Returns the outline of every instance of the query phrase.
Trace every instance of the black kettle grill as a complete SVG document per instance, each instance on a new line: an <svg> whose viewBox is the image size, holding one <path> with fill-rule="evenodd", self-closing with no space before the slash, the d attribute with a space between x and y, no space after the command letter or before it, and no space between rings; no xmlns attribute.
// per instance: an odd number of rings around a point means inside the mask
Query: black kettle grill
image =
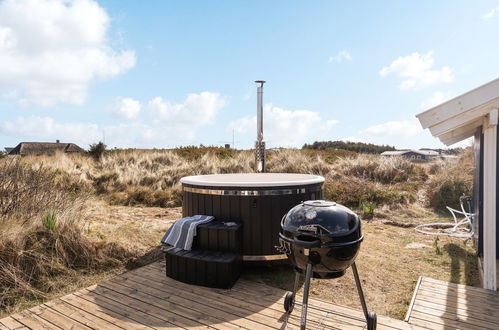
<svg viewBox="0 0 499 330"><path fill-rule="evenodd" d="M305 272L305 277L301 321L301 329L305 329L306 323L307 307L311 276L318 278L335 278L343 276L347 268L351 266L362 306L369 330L376 329L377 318L376 313L368 311L355 262L363 237L361 231L361 222L357 215L347 208L334 202L317 200L303 202L292 208L283 218L281 224L282 231L279 235L280 246L276 248L287 255L294 267L296 274L293 292L288 292L285 297L284 308L287 313L291 313L294 307L295 295L299 285L301 273Z"/></svg>

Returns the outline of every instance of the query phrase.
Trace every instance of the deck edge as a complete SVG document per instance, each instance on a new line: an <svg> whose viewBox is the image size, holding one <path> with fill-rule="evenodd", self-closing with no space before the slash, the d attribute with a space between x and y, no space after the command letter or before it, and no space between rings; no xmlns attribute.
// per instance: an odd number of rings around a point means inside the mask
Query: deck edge
<svg viewBox="0 0 499 330"><path fill-rule="evenodd" d="M413 295L407 311L404 320L405 322L409 322L410 316L411 313L416 299L417 293L421 284L423 276L419 276L418 280L414 289Z"/></svg>

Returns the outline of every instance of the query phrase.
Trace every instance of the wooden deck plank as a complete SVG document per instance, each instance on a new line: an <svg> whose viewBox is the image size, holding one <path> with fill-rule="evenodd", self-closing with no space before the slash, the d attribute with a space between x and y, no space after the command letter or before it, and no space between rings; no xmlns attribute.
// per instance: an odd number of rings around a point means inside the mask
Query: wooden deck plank
<svg viewBox="0 0 499 330"><path fill-rule="evenodd" d="M60 299L48 302L41 306L46 306L68 317L89 327L94 328L103 328L113 330L121 330L122 328L117 326L113 323L99 317L84 310L77 308L72 305L67 303Z"/></svg>
<svg viewBox="0 0 499 330"><path fill-rule="evenodd" d="M207 325L216 324L224 328L233 329L242 326L254 326L253 323L241 321L232 324L230 314L221 312L207 306L203 309L201 304L197 304L182 297L166 294L155 293L148 291L149 287L145 286L128 287L115 282L109 283L109 281L98 288L102 291L108 289L128 297L132 297L144 303L149 304L151 310L165 311L182 312L177 314L170 321L179 324L178 321L184 316L186 321L191 324L195 322L205 329Z"/></svg>
<svg viewBox="0 0 499 330"><path fill-rule="evenodd" d="M189 291L196 297L210 297L209 304L218 304L221 300L224 302L218 305L221 309L229 307L237 315L244 317L248 315L247 311L252 311L256 314L251 315L251 319L254 315L257 322L263 322L268 325L272 325L279 328L283 323L275 320L281 319L284 315L283 303L281 300L277 310L271 308L273 307L265 303L263 306L254 303L259 301L261 297L260 295L251 299L251 296L244 294L233 295L236 291L234 289L228 290L204 288L181 283L173 280L163 275L159 275L154 272L149 272L142 278L126 275L127 279L138 280L146 278L150 280L148 283L157 290L166 291L175 294L180 294L185 297ZM289 320L291 324L295 323L299 326L299 319L293 315ZM224 295L223 299L220 300L220 295ZM322 312L319 318L325 316ZM233 310L237 305L238 309Z"/></svg>
<svg viewBox="0 0 499 330"><path fill-rule="evenodd" d="M457 315L467 317L471 317L488 321L494 323L498 323L498 329L499 327L499 319L497 316L499 309L495 308L477 309L465 304L458 304L454 302L446 300L445 305L442 304L440 300L433 297L426 296L419 293L417 303L420 305L436 309L437 310L444 311L453 310Z"/></svg>
<svg viewBox="0 0 499 330"><path fill-rule="evenodd" d="M499 320L497 317L498 310L488 315L480 314L476 313L472 310L468 311L456 310L452 308L448 309L447 307L440 304L433 303L418 299L417 303L414 305L423 308L427 308L432 309L434 313L438 313L442 315L455 315L460 318L475 320L480 321L478 322L488 323L487 327L491 327L499 329Z"/></svg>
<svg viewBox="0 0 499 330"><path fill-rule="evenodd" d="M70 324L70 328L73 329L86 330L91 328L74 320L60 313L42 305L29 309L31 315L35 315L47 321L55 326L54 328L59 327L57 328L67 329ZM26 310L25 313L29 313Z"/></svg>
<svg viewBox="0 0 499 330"><path fill-rule="evenodd" d="M254 322L247 325L250 327L271 328L279 325L275 318L270 317L260 316L257 314L250 314L248 315L239 303L232 300L232 304L225 300L223 301L215 299L209 299L212 297L207 297L209 291L206 291L201 294L190 291L183 286L180 288L169 285L166 285L158 279L154 279L145 286L142 284L144 278L133 274L127 275L129 276L115 278L113 283L117 283L132 288L141 288L142 291L162 299L163 295L175 295L180 296L193 303L190 303L191 309L199 303L201 309L205 309L207 307L230 313L232 316L243 317ZM250 304L246 304L244 307L251 311L252 306L247 306Z"/></svg>
<svg viewBox="0 0 499 330"><path fill-rule="evenodd" d="M9 316L0 320L0 324L1 324L8 329L30 329L27 327L23 324L19 322L10 316Z"/></svg>
<svg viewBox="0 0 499 330"><path fill-rule="evenodd" d="M226 296L230 296L254 304L258 309L267 311L272 309L275 312L280 314L280 320L284 319L283 300L286 291L277 289L279 293L277 296L272 293L264 292L262 285L255 283L255 287L248 291L241 292L235 288L240 287L244 280L239 280L231 290L213 289L191 286L197 290L204 290L198 295L203 295L210 290ZM351 323L351 317L346 317L347 322L338 319L337 314L326 319L325 317L329 311L323 311L315 309L311 307L308 314L308 323L319 327L322 321L327 326L343 328L350 326L363 327L365 321L357 321L356 325ZM143 275L155 282L162 282L177 286L188 286L187 284L180 283L166 277L160 267L154 267L156 271L151 271ZM289 323L299 325L299 319L296 312L289 317ZM264 299L270 295L270 299Z"/></svg>
<svg viewBox="0 0 499 330"><path fill-rule="evenodd" d="M497 324L492 323L479 319L464 317L456 314L451 311L450 312L446 311L440 311L433 308L421 305L416 302L415 307L414 305L413 311L417 311L425 314L429 317L434 318L443 319L444 321L449 320L457 321L465 325L475 326L483 328L487 328L498 329Z"/></svg>
<svg viewBox="0 0 499 330"><path fill-rule="evenodd" d="M411 324L427 327L444 328L471 329L499 329L499 306L497 302L499 299L499 292L492 291L458 284L449 283L423 277L415 290L412 308L408 312L407 317L407 321Z"/></svg>
<svg viewBox="0 0 499 330"><path fill-rule="evenodd" d="M21 322L26 326L32 329L61 329L61 328L45 320L34 313L29 313L25 311L15 314L14 318L20 322Z"/></svg>
<svg viewBox="0 0 499 330"><path fill-rule="evenodd" d="M414 290L413 295L411 300L404 320L407 322L408 322L410 314L412 310L416 297L416 296L421 285L422 277L423 276L420 276L417 281L416 286Z"/></svg>
<svg viewBox="0 0 499 330"><path fill-rule="evenodd" d="M424 285L419 289L427 292L431 292L434 296L449 297L455 297L465 299L470 303L476 304L478 305L482 304L493 305L499 307L499 300L492 295L488 294L482 294L482 295L474 293L470 294L469 292L461 291L457 291L451 288L442 287L438 287L430 285Z"/></svg>
<svg viewBox="0 0 499 330"><path fill-rule="evenodd" d="M364 315L362 311L343 306L336 305L330 302L316 298L310 297L309 300L313 310L322 310L355 320L360 324L365 324ZM378 318L378 325L388 327L392 327L397 329L401 328L411 328L405 322L388 318L380 315ZM242 281L240 282L242 283L235 288L244 290L247 294L255 290L254 286L257 284L256 282ZM264 286L265 288L259 290L265 290L270 295L274 295L282 292L284 298L285 291L265 285L258 282L259 286ZM298 295L296 300L299 306L302 298L302 297ZM356 293L355 294L355 298L357 298Z"/></svg>
<svg viewBox="0 0 499 330"><path fill-rule="evenodd" d="M492 300L490 301L499 302L499 296L497 292L481 288L452 283L445 282L427 278L423 278L423 287L429 287L433 288L437 290L443 290L456 293L463 293L470 296L482 298L482 299L486 298Z"/></svg>
<svg viewBox="0 0 499 330"><path fill-rule="evenodd" d="M133 307L116 301L116 300L98 294L90 291L85 292L79 292L74 294L77 296L90 302L95 306L102 306L106 309L111 310L115 314L117 319L120 319L122 317L133 320L138 326L143 326L149 328L160 328L161 323L164 325L168 323L160 318L155 317Z"/></svg>
<svg viewBox="0 0 499 330"><path fill-rule="evenodd" d="M0 326L6 329L23 328L41 328L110 329L114 330L151 328L158 329L185 328L210 329L299 329L301 296L297 296L297 305L291 316L284 313L283 302L286 291L241 278L231 290L198 287L175 281L165 276L165 262L158 262L121 275L109 280L0 320ZM362 311L336 305L330 302L310 298L309 303L309 311L307 321L308 329L365 329L366 325ZM378 329L409 329L417 327L405 322L378 316ZM422 300L421 308L431 303Z"/></svg>
<svg viewBox="0 0 499 330"><path fill-rule="evenodd" d="M173 327L182 328L184 324L182 320L172 318L171 314L167 310L159 309L147 303L145 303L132 297L122 295L102 287L97 286L89 289L84 293L79 296L90 301L98 305L102 304L106 307L116 312L131 318L140 323L153 328L169 328ZM196 322L193 321L187 324L196 330L199 326L204 329L205 327ZM172 323L177 321L179 324Z"/></svg>
<svg viewBox="0 0 499 330"><path fill-rule="evenodd" d="M93 314L103 319L124 329L145 329L150 328L145 325L137 323L137 322L121 314L116 313L111 309L106 308L101 305L94 304L89 301L77 296L73 294L72 294L59 298L63 301L73 306L73 307L89 311Z"/></svg>

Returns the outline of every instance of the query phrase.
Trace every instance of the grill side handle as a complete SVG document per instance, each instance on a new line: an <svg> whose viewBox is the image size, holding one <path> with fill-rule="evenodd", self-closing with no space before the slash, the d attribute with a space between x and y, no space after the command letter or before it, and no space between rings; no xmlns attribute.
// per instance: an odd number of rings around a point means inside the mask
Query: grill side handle
<svg viewBox="0 0 499 330"><path fill-rule="evenodd" d="M289 238L285 236L281 233L279 233L279 237L283 240L291 244L294 244L301 247L309 249L312 248L320 247L321 245L321 240L317 239L313 241L306 241L300 240L295 237L293 238Z"/></svg>

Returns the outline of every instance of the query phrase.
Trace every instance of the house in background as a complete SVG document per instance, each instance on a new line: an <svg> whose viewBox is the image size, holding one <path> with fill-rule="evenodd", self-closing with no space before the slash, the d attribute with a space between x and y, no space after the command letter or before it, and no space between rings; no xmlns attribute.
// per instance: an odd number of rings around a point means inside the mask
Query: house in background
<svg viewBox="0 0 499 330"><path fill-rule="evenodd" d="M73 143L61 143L58 139L55 143L39 142L22 142L8 152L8 155L20 155L24 156L29 155L52 155L57 152L70 153L80 153L85 151L77 145Z"/></svg>
<svg viewBox="0 0 499 330"><path fill-rule="evenodd" d="M9 154L10 152L11 151L15 148L12 147L7 147L3 148L5 149L5 154Z"/></svg>
<svg viewBox="0 0 499 330"><path fill-rule="evenodd" d="M432 160L438 158L440 154L436 151L430 150L397 150L393 151L386 151L380 154L383 156L389 157L393 157L398 156L414 160Z"/></svg>
<svg viewBox="0 0 499 330"><path fill-rule="evenodd" d="M428 128L433 136L437 137L448 146L473 136L475 170L473 192L475 219L473 225L475 233L475 244L479 257L480 269L484 288L497 290L497 281L499 246L497 239L499 235L499 209L497 205L499 195L497 190L499 175L498 149L499 145L497 130L499 111L499 78L420 114L416 116L424 129Z"/></svg>

